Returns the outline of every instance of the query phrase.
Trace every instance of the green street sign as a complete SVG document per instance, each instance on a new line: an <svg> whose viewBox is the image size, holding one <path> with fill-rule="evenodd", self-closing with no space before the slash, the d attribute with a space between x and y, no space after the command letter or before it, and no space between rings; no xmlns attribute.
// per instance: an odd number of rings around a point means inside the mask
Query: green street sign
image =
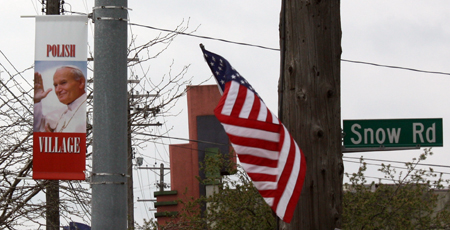
<svg viewBox="0 0 450 230"><path fill-rule="evenodd" d="M344 142L344 148L350 148L384 147L443 147L443 121L441 117L436 119L391 119L369 120L343 120Z"/></svg>

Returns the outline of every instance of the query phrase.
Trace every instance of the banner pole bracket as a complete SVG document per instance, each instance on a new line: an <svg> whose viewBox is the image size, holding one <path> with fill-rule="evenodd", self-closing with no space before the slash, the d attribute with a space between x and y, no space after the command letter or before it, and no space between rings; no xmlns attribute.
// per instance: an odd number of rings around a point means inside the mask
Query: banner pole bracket
<svg viewBox="0 0 450 230"><path fill-rule="evenodd" d="M117 176L129 178L131 176L124 173L92 173L90 178L89 179L88 183L91 185L106 184L118 184L122 185L126 183L125 182L121 182L107 181L93 181L93 177L98 176Z"/></svg>
<svg viewBox="0 0 450 230"><path fill-rule="evenodd" d="M130 175L126 175L125 173L92 173L92 176L119 176L126 177L130 177Z"/></svg>
<svg viewBox="0 0 450 230"><path fill-rule="evenodd" d="M127 10L132 10L132 9L127 7L121 6L95 6L97 7L93 7L93 12L88 15L88 18L92 19L92 22L95 23L95 20L111 20L124 21L128 22L130 20L127 18L120 18L106 17L96 17L95 14L95 10L100 9L116 9Z"/></svg>

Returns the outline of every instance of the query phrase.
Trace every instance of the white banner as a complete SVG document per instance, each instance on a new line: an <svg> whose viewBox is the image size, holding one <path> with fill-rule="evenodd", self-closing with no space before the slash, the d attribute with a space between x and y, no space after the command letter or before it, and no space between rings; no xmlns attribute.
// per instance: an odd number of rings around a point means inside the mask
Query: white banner
<svg viewBox="0 0 450 230"><path fill-rule="evenodd" d="M84 180L86 145L86 117L87 47L87 16L74 16L46 15L48 16L36 16L35 70L34 77L34 124L33 179Z"/></svg>
<svg viewBox="0 0 450 230"><path fill-rule="evenodd" d="M36 16L36 20L35 61L50 61L54 60L61 61L65 60L72 61L87 61L87 16L75 16L48 15L44 16Z"/></svg>

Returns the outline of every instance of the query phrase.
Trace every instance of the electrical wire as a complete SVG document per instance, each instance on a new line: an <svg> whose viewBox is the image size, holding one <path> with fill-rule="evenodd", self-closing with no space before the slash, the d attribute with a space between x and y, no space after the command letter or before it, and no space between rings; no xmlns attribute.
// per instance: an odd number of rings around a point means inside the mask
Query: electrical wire
<svg viewBox="0 0 450 230"><path fill-rule="evenodd" d="M241 42L239 42L218 38L216 38L208 36L197 35L166 29L159 28L151 26L134 23L129 23L129 25L137 26L160 31L180 34L181 35L189 36L198 38L212 40L229 43L239 45L254 47L273 51L281 51L279 50L281 49L264 46ZM422 70L413 68L396 66L390 65L386 65L368 62L362 61L358 61L345 59L341 59L342 62L347 62L351 63L360 64L371 65L379 67L391 68L411 71L429 74L431 74L450 75L450 73L445 72L435 71Z"/></svg>
<svg viewBox="0 0 450 230"><path fill-rule="evenodd" d="M161 31L165 32L174 33L182 35L188 36L205 39L214 40L229 43L239 45L255 47L259 48L264 49L275 51L279 51L279 49L272 48L264 46L256 45L248 43L238 42L233 41L224 39L217 38L206 36L196 35L182 32L165 29L155 27L151 26L134 23L129 23L129 25L132 25L147 28Z"/></svg>
<svg viewBox="0 0 450 230"><path fill-rule="evenodd" d="M363 160L377 161L393 163L397 163L404 164L409 162L396 161L390 160L375 159L369 158L363 158ZM417 165L424 166L437 167L450 168L450 166L443 165L429 164L422 163L418 163ZM353 157L348 157L344 156L343 158L352 159L359 159L361 158Z"/></svg>
<svg viewBox="0 0 450 230"><path fill-rule="evenodd" d="M38 10L37 7L34 2L36 0L29 0L31 1L37 15L39 12Z"/></svg>
<svg viewBox="0 0 450 230"><path fill-rule="evenodd" d="M186 33L174 30L159 28L152 26L129 22L128 25L142 27L155 30L171 33L175 33L181 35L189 36L198 38L218 41L228 43L239 45L254 47L268 50L277 51L281 50L277 48L273 48L265 46L248 43L233 41L225 39L217 38L208 36L189 34L191 33ZM431 74L450 75L450 73L438 71L432 71L416 69L414 68L397 66L380 64L362 61L358 61L345 59L341 59L341 61L350 63L370 65L380 67L391 68L411 71L423 73ZM79 13L77 12L71 12L74 13Z"/></svg>
<svg viewBox="0 0 450 230"><path fill-rule="evenodd" d="M149 136L151 136L159 138L168 138L173 139L186 141L190 141L194 142L210 144L219 145L228 145L230 144L219 143L206 141L200 140L189 139L187 138L174 137L159 135L150 134L144 133L140 133L136 132L136 134L144 135Z"/></svg>
<svg viewBox="0 0 450 230"><path fill-rule="evenodd" d="M138 178L138 181L140 189L140 192L143 198L145 199L146 196L144 192L146 191L142 184L143 184L142 179L142 174L141 176L140 172L139 170L137 174ZM144 207L147 218L150 219L149 217L147 204L144 201Z"/></svg>
<svg viewBox="0 0 450 230"><path fill-rule="evenodd" d="M171 33L175 33L181 35L189 36L198 38L218 41L228 43L239 45L254 47L268 50L277 51L281 50L277 48L273 48L265 46L252 44L250 43L238 42L225 39L217 38L208 36L196 35L173 30L160 28L152 26L129 22L128 25L141 27L156 30ZM379 67L391 68L405 70L418 72L423 73L431 74L450 75L450 73L438 71L434 71L422 70L413 68L396 66L390 65L386 65L368 62L362 61L358 61L345 59L341 59L341 61L346 62L352 63L359 64L371 65ZM71 12L74 13L79 13L77 12ZM84 14L83 12L79 14Z"/></svg>
<svg viewBox="0 0 450 230"><path fill-rule="evenodd" d="M448 172L434 171L433 169L433 173L437 173L441 174L441 173L446 175L450 175L450 173ZM401 169L404 170L408 170L408 168L396 166L391 166L391 168ZM361 162L347 160L343 160L344 162L353 163L361 164ZM369 163L365 162L367 165L378 166L382 166L379 164Z"/></svg>
<svg viewBox="0 0 450 230"><path fill-rule="evenodd" d="M393 181L393 179L391 178L385 178L377 177L369 176L365 176L363 177L368 178L380 180L384 180ZM429 181L432 182L439 182L437 181ZM349 185L351 185L350 183ZM395 184L395 181L394 182ZM344 184L345 186L345 183Z"/></svg>
<svg viewBox="0 0 450 230"><path fill-rule="evenodd" d="M135 23L129 23L130 26L137 26L156 30L194 37L204 39L214 40L233 44L254 47L269 50L276 51L280 51L280 49L272 48L248 43L238 42L217 38L205 36L190 34L186 33L177 31L163 29L155 27L143 25ZM432 74L450 75L450 73L441 72L435 71L430 71L422 70L411 68L395 66L378 64L374 63L360 61L356 61L344 59L340 61L352 63L359 64L371 65L379 67L392 68L405 70L419 72L423 73ZM216 143L203 141L199 140L194 140L185 138L181 138L159 135L155 135L149 134L137 133L137 134L157 137L160 138L168 138L169 140L173 139L205 143L220 145L226 145L222 143ZM363 158L366 160L381 161L385 162L398 163L404 163L406 162L394 161L382 160ZM450 168L450 166L435 165L429 164L419 164L421 165ZM360 158L345 157L344 158L358 159ZM141 189L142 189L141 181L139 181ZM76 12L67 11L67 12L76 13ZM164 145L169 145L165 143L161 143ZM345 162L351 162L350 160ZM384 179L383 177L378 179ZM351 163L356 163L355 161ZM147 215L148 218L148 212Z"/></svg>
<svg viewBox="0 0 450 230"><path fill-rule="evenodd" d="M418 72L423 73L431 74L450 75L450 73L436 71L432 71L422 70L412 68L396 66L379 64L367 62L362 61L358 61L343 59L341 59L341 61L346 62L360 64L370 65L380 67L391 68L405 70Z"/></svg>

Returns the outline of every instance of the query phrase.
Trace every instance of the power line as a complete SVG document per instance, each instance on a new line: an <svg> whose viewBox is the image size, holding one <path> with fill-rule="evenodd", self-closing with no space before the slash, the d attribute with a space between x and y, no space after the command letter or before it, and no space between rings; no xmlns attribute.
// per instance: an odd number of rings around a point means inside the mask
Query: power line
<svg viewBox="0 0 450 230"><path fill-rule="evenodd" d="M142 135L155 137L160 138L166 138L180 140L187 141L191 141L201 143L211 144L218 145L230 145L228 144L220 143L204 141L202 140L198 140L190 139L186 138L174 137L159 135L150 134L146 133L134 132L134 134L137 134Z"/></svg>
<svg viewBox="0 0 450 230"><path fill-rule="evenodd" d="M143 186L142 184L143 184L142 180L142 176L139 171L137 171L138 181L140 189L140 192L143 198L147 197L146 196L145 191L146 191ZM144 204L145 213L150 220L150 217L148 211L149 209L146 203L144 202L143 206Z"/></svg>
<svg viewBox="0 0 450 230"><path fill-rule="evenodd" d="M201 143L213 144L218 145L227 145L229 144L211 142L199 140L190 139L186 138L174 137L159 135L150 134L144 133L134 133L137 134L141 135L152 136L158 138L164 138L180 140L196 142ZM363 158L364 160L375 161L385 162L392 163L397 163L404 164L409 162L397 161L389 160L377 159L367 158ZM416 164L420 166L440 167L446 168L450 168L450 166L443 165L429 164L421 163ZM343 156L343 158L353 159L357 159L359 160L361 158L355 157L351 157ZM183 148L194 150L199 150L197 149L187 148L185 147L180 147ZM162 143L158 143L161 144L166 145L168 144ZM354 163L356 162L351 162Z"/></svg>
<svg viewBox="0 0 450 230"><path fill-rule="evenodd" d="M422 70L412 68L396 66L379 64L367 62L350 60L345 59L341 59L341 61L346 62L369 65L380 67L390 68L406 70L418 72L432 74L450 75L450 73L436 71L432 71Z"/></svg>
<svg viewBox="0 0 450 230"><path fill-rule="evenodd" d="M161 31L166 32L189 36L199 38L211 40L214 40L228 43L246 46L256 47L258 48L265 49L275 51L280 51L280 49L272 48L264 46L251 44L249 43L238 42L229 40L211 37L207 36L197 35L172 30L159 28L151 26L138 24L136 23L129 23L129 25L132 25L147 28Z"/></svg>
<svg viewBox="0 0 450 230"><path fill-rule="evenodd" d="M383 162L396 163L404 164L408 162L397 161L389 160L374 159L368 158L363 158L363 160L379 161ZM427 164L423 163L419 163L416 165L424 166L437 167L450 168L450 166L443 165ZM344 156L343 158L354 159L359 159L361 158L353 157L348 157Z"/></svg>
<svg viewBox="0 0 450 230"><path fill-rule="evenodd" d="M182 32L168 29L159 28L152 26L135 23L128 23L129 25L142 27L155 30L171 33L175 33L181 35L189 36L204 39L212 40L229 43L233 44L253 47L270 50L275 51L280 51L280 49L259 45L252 44L248 43L233 41L225 39L217 38L209 36L197 35ZM380 67L391 68L411 71L423 73L431 74L450 75L450 73L438 71L434 71L422 70L408 67L404 67L391 65L387 65L368 62L362 61L358 61L345 59L341 59L341 61L350 63L370 65ZM69 12L79 14L86 14L84 13L68 11Z"/></svg>
<svg viewBox="0 0 450 230"><path fill-rule="evenodd" d="M407 168L403 167L395 166L391 166L391 168L401 169L403 170L407 170ZM433 169L433 173L440 173L448 175L450 175L450 173L448 172L434 171ZM346 160L342 160L345 162L352 163L356 163L361 164L361 162ZM365 163L368 165L376 166L380 166L380 165L372 163Z"/></svg>
<svg viewBox="0 0 450 230"><path fill-rule="evenodd" d="M216 38L208 36L196 35L177 31L166 29L159 28L151 26L134 23L129 23L129 25L131 25L152 29L162 31L164 32L175 33L182 35L211 40L219 41L233 44L253 47L270 50L273 51L281 51L279 50L281 49L264 46L241 42L239 42L218 38ZM345 59L341 59L341 61L350 63L370 65L380 67L391 68L411 71L423 73L431 74L450 75L450 73L445 72L435 71L422 70L413 68L397 66L380 64L362 61L358 61Z"/></svg>
<svg viewBox="0 0 450 230"><path fill-rule="evenodd" d="M395 180L394 180L391 178L383 178L379 177L367 176L363 176L366 178L381 180L389 181L393 181L395 185ZM429 181L432 182L438 182L437 180L435 181ZM351 185L351 183L348 184ZM344 184L345 186L345 183Z"/></svg>

